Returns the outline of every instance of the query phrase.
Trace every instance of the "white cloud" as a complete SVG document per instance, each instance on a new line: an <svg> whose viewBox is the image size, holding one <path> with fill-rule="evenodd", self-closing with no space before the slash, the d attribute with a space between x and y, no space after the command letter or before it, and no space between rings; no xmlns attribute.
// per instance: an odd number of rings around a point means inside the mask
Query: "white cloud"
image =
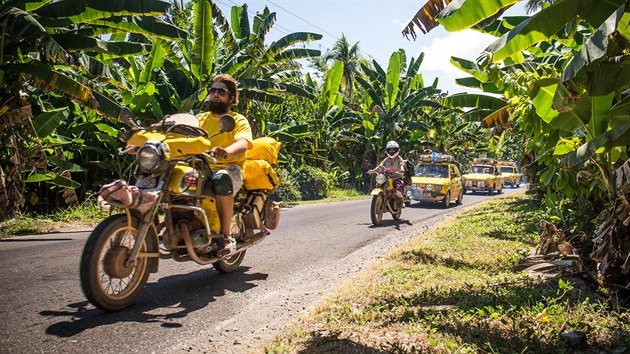
<svg viewBox="0 0 630 354"><path fill-rule="evenodd" d="M442 79L450 78L451 79L467 76L467 74L458 69L450 63L450 58L454 56L474 61L488 45L492 43L496 38L492 36L471 30L465 30L460 32L447 33L445 36L433 38L428 46L423 46L420 51L425 53L424 60L422 66L423 70L434 71Z"/></svg>

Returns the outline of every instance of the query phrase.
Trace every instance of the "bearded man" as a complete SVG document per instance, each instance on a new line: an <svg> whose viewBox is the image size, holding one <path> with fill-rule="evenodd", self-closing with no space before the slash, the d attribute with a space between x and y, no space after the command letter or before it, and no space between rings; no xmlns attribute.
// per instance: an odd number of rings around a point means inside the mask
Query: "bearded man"
<svg viewBox="0 0 630 354"><path fill-rule="evenodd" d="M209 111L198 115L201 128L207 131L209 137L220 130L219 123L220 117L227 114L233 117L235 121L235 127L232 131L218 134L210 139L213 147L209 154L217 159L217 163L209 166L215 173L212 179L212 189L217 203L217 207L220 223L220 231L223 248L218 251L217 256L221 258L230 257L236 250L236 241L230 234L230 226L233 213L234 196L239 191L243 184L243 177L242 172L246 156L246 150L253 148L251 126L245 116L230 110L238 103L239 94L236 81L230 74L220 74L213 77L209 93L208 107Z"/></svg>

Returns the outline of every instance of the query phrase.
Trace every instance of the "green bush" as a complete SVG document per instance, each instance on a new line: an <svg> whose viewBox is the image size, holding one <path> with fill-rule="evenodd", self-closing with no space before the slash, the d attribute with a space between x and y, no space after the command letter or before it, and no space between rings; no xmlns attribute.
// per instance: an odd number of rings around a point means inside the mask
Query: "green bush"
<svg viewBox="0 0 630 354"><path fill-rule="evenodd" d="M284 201L291 202L298 201L302 199L300 192L298 189L298 185L296 180L291 173L289 173L286 169L277 166L274 168L277 173L280 183L278 188L277 193L280 199Z"/></svg>
<svg viewBox="0 0 630 354"><path fill-rule="evenodd" d="M309 166L303 166L295 171L295 175L299 190L304 200L316 200L326 198L328 195L328 175L320 169Z"/></svg>

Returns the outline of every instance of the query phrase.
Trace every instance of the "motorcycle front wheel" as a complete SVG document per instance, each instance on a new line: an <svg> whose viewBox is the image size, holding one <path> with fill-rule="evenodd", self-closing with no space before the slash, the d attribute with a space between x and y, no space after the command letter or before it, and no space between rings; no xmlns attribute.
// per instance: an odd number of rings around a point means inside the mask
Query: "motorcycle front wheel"
<svg viewBox="0 0 630 354"><path fill-rule="evenodd" d="M93 231L86 242L81 259L80 272L81 286L86 297L96 307L106 311L114 311L122 309L130 305L144 288L149 275L148 258L139 256L134 264L126 265L125 261L135 244L139 220L134 218L130 229L128 225L126 214L111 215L101 222ZM140 253L147 253L147 248L146 238L156 237L154 229L150 228L140 249Z"/></svg>
<svg viewBox="0 0 630 354"><path fill-rule="evenodd" d="M377 195L373 196L371 206L371 220L374 225L378 225L382 220L383 214L385 206L384 194L382 193Z"/></svg>

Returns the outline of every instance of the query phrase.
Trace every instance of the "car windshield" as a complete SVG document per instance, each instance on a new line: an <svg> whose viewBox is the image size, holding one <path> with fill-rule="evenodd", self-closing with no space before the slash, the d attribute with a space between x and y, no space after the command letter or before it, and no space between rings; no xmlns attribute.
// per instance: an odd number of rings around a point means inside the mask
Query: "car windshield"
<svg viewBox="0 0 630 354"><path fill-rule="evenodd" d="M501 167L500 170L501 173L513 173L514 171L513 172L513 167Z"/></svg>
<svg viewBox="0 0 630 354"><path fill-rule="evenodd" d="M415 172L416 176L425 177L433 177L448 178L448 166L444 165L422 164L423 165L418 165Z"/></svg>
<svg viewBox="0 0 630 354"><path fill-rule="evenodd" d="M477 173L490 174L494 174L494 167L488 166L477 166L475 165L470 168L470 173Z"/></svg>

